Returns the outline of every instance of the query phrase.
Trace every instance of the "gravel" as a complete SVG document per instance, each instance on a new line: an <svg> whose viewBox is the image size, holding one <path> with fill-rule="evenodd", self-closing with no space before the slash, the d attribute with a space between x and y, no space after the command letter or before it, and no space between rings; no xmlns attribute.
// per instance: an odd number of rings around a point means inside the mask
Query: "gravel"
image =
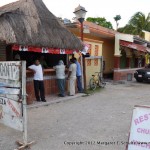
<svg viewBox="0 0 150 150"><path fill-rule="evenodd" d="M109 82L105 88L98 92L93 95L88 96L84 97L80 97L67 101L46 106L42 106L37 108L32 108L28 109L28 141L37 141L31 148L33 150L125 150L126 144L128 140L128 132L129 134L132 112L134 105L150 105L150 99L149 101L150 93L150 85L145 83L140 84L135 82L128 82L124 84L116 84ZM12 150L16 148L15 141L22 140L22 133L7 127L0 124L0 150Z"/></svg>

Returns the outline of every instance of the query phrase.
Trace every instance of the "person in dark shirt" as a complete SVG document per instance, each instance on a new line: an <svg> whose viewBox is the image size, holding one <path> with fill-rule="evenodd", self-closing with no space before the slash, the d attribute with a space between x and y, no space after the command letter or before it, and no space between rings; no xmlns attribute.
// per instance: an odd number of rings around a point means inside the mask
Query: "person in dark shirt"
<svg viewBox="0 0 150 150"><path fill-rule="evenodd" d="M19 54L16 54L14 58L15 61L20 61L21 59Z"/></svg>
<svg viewBox="0 0 150 150"><path fill-rule="evenodd" d="M48 67L48 66L44 58L44 56L41 56L40 59L40 64L41 64L43 69L47 69Z"/></svg>
<svg viewBox="0 0 150 150"><path fill-rule="evenodd" d="M78 92L81 93L83 92L82 83L82 72L80 63L78 62L76 58L73 58L77 67L76 71L77 83Z"/></svg>

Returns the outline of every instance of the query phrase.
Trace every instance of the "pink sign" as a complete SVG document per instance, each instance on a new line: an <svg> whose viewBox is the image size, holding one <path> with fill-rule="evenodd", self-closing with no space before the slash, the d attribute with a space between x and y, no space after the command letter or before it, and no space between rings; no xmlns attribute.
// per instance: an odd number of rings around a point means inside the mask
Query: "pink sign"
<svg viewBox="0 0 150 150"><path fill-rule="evenodd" d="M145 150L150 149L150 106L135 106L134 110L133 111L132 121L131 123L130 134L128 146L128 150Z"/></svg>

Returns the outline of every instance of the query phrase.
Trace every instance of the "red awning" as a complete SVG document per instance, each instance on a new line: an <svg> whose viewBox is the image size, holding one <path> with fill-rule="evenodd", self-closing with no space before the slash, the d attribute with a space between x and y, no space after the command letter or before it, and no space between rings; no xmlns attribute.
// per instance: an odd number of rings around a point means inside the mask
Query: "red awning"
<svg viewBox="0 0 150 150"><path fill-rule="evenodd" d="M43 53L58 54L73 54L80 51L77 50L73 50L65 49L59 49L49 48L41 47L43 48L38 47L28 46L14 45L12 47L13 52L14 51L23 51L34 52Z"/></svg>
<svg viewBox="0 0 150 150"><path fill-rule="evenodd" d="M130 42L120 40L120 45L123 46L134 49L139 51L146 52L147 50L145 49L147 48L141 45Z"/></svg>

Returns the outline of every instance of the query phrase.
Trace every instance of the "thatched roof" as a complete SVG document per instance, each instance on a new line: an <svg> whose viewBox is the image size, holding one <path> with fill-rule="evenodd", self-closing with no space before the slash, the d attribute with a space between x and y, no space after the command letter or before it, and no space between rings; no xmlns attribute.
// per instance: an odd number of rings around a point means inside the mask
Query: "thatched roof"
<svg viewBox="0 0 150 150"><path fill-rule="evenodd" d="M43 0L19 0L19 1L0 7L0 40L4 40L9 44L29 45L32 46L41 46L53 48L77 49L82 49L82 44L80 40L74 35L64 27L64 25L60 23L56 17L50 12L42 1Z"/></svg>

